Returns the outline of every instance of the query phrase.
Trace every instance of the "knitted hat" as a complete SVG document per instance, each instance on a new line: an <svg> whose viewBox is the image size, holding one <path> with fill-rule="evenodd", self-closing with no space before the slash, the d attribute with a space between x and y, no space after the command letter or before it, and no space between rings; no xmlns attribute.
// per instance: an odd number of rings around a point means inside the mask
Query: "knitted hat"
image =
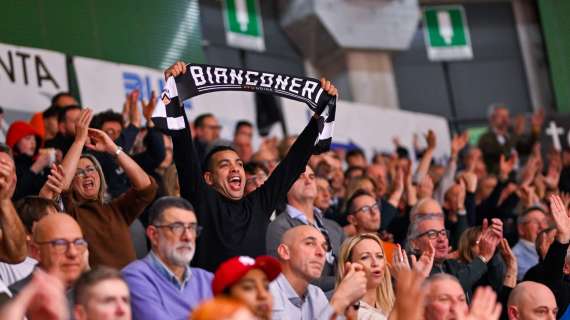
<svg viewBox="0 0 570 320"><path fill-rule="evenodd" d="M35 128L28 123L24 121L14 121L10 126L7 132L6 137L6 143L13 151L15 146L23 137L30 135L35 135L37 138L37 146L41 145L41 136Z"/></svg>

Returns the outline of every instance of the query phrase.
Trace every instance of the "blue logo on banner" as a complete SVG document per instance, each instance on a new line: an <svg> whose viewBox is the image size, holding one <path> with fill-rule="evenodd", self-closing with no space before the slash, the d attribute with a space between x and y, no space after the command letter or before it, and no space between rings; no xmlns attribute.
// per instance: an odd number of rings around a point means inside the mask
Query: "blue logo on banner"
<svg viewBox="0 0 570 320"><path fill-rule="evenodd" d="M152 79L154 77L147 75L130 72L123 72L123 79L125 94L126 95L132 91L137 89L140 91L139 100L144 99L148 101L150 99L152 91L154 89L158 98L164 87L164 80L161 78L157 79ZM152 86L153 80L156 85L158 85L153 88Z"/></svg>

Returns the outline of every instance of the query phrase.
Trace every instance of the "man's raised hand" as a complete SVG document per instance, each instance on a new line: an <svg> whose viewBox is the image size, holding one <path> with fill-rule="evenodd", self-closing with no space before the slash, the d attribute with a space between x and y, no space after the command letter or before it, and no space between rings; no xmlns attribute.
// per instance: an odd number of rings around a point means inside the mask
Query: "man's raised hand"
<svg viewBox="0 0 570 320"><path fill-rule="evenodd" d="M321 78L320 80L321 86L328 94L332 96L336 96L338 95L338 91L336 87L328 80L324 79L326 78Z"/></svg>
<svg viewBox="0 0 570 320"><path fill-rule="evenodd" d="M559 195L554 194L550 196L550 211L558 231L557 236L558 241L564 244L570 242L570 219L568 216L568 211L562 200Z"/></svg>
<svg viewBox="0 0 570 320"><path fill-rule="evenodd" d="M52 164L49 175L46 182L41 189L38 196L48 199L54 199L58 196L64 191L65 185L65 175L64 170L62 165Z"/></svg>
<svg viewBox="0 0 570 320"><path fill-rule="evenodd" d="M184 74L186 71L186 63L182 61L177 61L177 62L164 71L165 82L166 81L167 81L170 76L175 77L179 75Z"/></svg>

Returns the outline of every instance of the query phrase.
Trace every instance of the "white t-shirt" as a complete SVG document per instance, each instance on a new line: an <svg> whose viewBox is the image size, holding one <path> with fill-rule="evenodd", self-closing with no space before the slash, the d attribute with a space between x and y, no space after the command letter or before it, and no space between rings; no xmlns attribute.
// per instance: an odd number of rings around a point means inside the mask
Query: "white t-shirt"
<svg viewBox="0 0 570 320"><path fill-rule="evenodd" d="M37 261L31 257L27 257L23 262L16 264L12 264L0 262L0 279L7 287L18 281L26 277L32 273L37 263Z"/></svg>

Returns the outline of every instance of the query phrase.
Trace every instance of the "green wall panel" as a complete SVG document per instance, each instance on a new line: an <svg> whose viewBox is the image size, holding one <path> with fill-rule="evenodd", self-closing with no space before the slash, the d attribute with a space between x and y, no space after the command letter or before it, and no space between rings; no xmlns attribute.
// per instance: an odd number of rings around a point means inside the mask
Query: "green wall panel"
<svg viewBox="0 0 570 320"><path fill-rule="evenodd" d="M538 2L541 20L550 66L556 101L559 112L570 112L570 19L567 18L570 16L570 1L566 0L539 0Z"/></svg>
<svg viewBox="0 0 570 320"><path fill-rule="evenodd" d="M202 48L199 5L197 0L161 0L157 1L145 0L120 0L116 1L104 0L3 0L0 15L0 42L11 44L55 50L71 55L83 56L162 69L179 59L191 62L204 62L204 54Z"/></svg>

